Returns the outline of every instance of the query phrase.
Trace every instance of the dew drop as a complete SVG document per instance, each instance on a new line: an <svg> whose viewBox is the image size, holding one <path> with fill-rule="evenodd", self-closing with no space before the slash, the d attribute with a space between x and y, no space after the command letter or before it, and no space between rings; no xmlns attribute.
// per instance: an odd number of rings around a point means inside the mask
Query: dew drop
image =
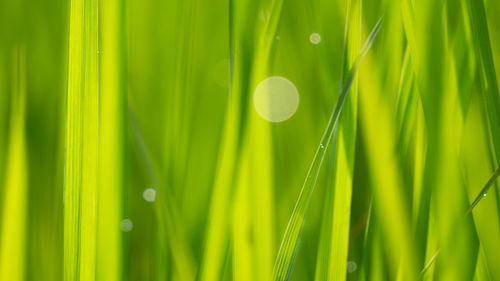
<svg viewBox="0 0 500 281"><path fill-rule="evenodd" d="M323 149L324 147L324 145L322 144L320 144L320 148Z"/></svg>

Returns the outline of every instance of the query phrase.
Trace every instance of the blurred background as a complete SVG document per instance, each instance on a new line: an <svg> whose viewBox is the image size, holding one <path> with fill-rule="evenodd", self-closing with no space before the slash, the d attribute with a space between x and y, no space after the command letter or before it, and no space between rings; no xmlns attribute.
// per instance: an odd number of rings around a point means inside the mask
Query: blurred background
<svg viewBox="0 0 500 281"><path fill-rule="evenodd" d="M266 0L210 1L188 0L50 0L0 0L0 281L43 280L383 280L500 280L500 199L496 181L500 152L500 100L495 69L500 63L500 2L495 0L420 1L364 0ZM92 146L93 141L101 145L106 132L88 136L72 134L73 95L96 97L97 112L80 111L78 121L92 130L120 128L109 144L120 157ZM73 161L86 161L87 154L70 154L74 146L88 147L96 153L97 184L68 185ZM347 77L355 78L330 142L320 142ZM98 89L71 92L71 71L87 71L94 66ZM92 203L82 203L76 211L67 209L67 191L96 189ZM382 18L381 30L356 73L355 60L375 25ZM289 223L303 230L291 242L290 252L279 251ZM98 101L107 95L106 78L115 82L110 103L118 106L115 114ZM326 150L317 181L305 181L311 166L314 174L322 149ZM95 66L75 62L69 53L83 47L81 58L98 62ZM89 228L95 239L69 235L71 223L83 234ZM112 175L101 170L117 172L114 189L101 182ZM117 123L88 123L89 114L107 119ZM69 39L73 29L83 32L85 40ZM253 100L259 86L264 96L262 101ZM85 43L94 37L97 53ZM99 227L101 219L116 236ZM108 267L103 252L116 261ZM305 210L294 209L297 202L305 202ZM105 61L107 53L115 55L115 61ZM89 263L84 248L96 259ZM106 29L106 24L116 26L115 32ZM305 224L292 218L303 215ZM93 176L87 169L79 177ZM285 78L278 83L268 77ZM78 219L88 213L90 221Z"/></svg>

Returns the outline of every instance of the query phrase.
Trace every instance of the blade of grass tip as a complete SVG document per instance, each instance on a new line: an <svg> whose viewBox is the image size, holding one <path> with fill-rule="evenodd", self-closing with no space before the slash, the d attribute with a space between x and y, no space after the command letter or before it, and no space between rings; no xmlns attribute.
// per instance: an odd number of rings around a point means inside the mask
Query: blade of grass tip
<svg viewBox="0 0 500 281"><path fill-rule="evenodd" d="M312 162L293 211L282 240L273 271L273 280L289 280L292 271L301 233L308 207L325 154L328 145L331 141L334 129L337 125L338 120L348 93L350 89L360 64L370 48L380 29L381 25L381 18L373 29L360 53L347 75L344 83L341 89L336 105L325 130Z"/></svg>
<svg viewBox="0 0 500 281"><path fill-rule="evenodd" d="M491 176L487 182L476 197L475 199L467 211L464 216L464 218L468 216L477 205L486 195L488 191L494 184L500 175L500 167L498 167ZM439 249L435 251L435 252L429 260L425 265L421 272L421 274L423 274L428 270L435 260L437 256L439 253L440 249Z"/></svg>
<svg viewBox="0 0 500 281"><path fill-rule="evenodd" d="M358 87L356 78L345 103L344 108L339 118L338 128L333 137L334 141L332 149L333 160L333 184L329 187L335 190L326 199L324 216L330 221L323 228L330 228L325 230L328 234L320 240L320 249L324 248L328 251L319 251L316 275L316 280L344 280L347 272L347 265L350 223L350 214L354 161L356 135L357 95ZM359 52L361 36L361 27L362 1L353 0L348 2L346 21L344 47L345 48L342 75L348 72L348 68L355 62L356 56Z"/></svg>
<svg viewBox="0 0 500 281"><path fill-rule="evenodd" d="M123 77L125 61L123 61L124 55L122 44L124 38L123 21L124 0L119 0L99 1L99 46L100 50L99 71L99 158L99 177L97 225L97 267L96 280L117 281L122 280L122 235L120 227L122 216L124 190L125 148L125 89Z"/></svg>
<svg viewBox="0 0 500 281"><path fill-rule="evenodd" d="M496 164L500 164L500 97L498 87L498 83L496 79L496 74L489 35L488 26L485 9L483 1L473 0L462 0L467 2L468 12L470 18L472 34L473 34L474 38L473 42L475 50L478 54L477 58L483 79L481 79L482 92L483 98L487 112L491 136L496 158Z"/></svg>
<svg viewBox="0 0 500 281"><path fill-rule="evenodd" d="M66 128L66 138L64 190L65 203L64 210L64 280L68 281L81 280L95 280L96 244L97 165L98 131L97 50L97 0L72 0L70 4L70 18L67 105Z"/></svg>
<svg viewBox="0 0 500 281"><path fill-rule="evenodd" d="M2 218L1 222L2 226L0 236L0 280L24 280L25 276L25 267L26 259L25 252L26 248L27 210L28 206L27 202L28 190L28 172L26 155L25 120L26 87L25 68L25 61L24 48L21 46L17 46L14 55L13 91L11 99L12 104L8 140L5 177L4 189L2 196Z"/></svg>

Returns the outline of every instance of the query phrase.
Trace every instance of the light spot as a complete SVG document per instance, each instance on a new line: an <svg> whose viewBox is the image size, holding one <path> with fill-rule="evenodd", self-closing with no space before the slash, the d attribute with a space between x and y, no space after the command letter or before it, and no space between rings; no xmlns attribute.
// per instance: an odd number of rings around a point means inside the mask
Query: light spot
<svg viewBox="0 0 500 281"><path fill-rule="evenodd" d="M486 197L488 195L485 193L484 192L483 197Z"/></svg>
<svg viewBox="0 0 500 281"><path fill-rule="evenodd" d="M125 219L121 221L121 230L125 232L130 232L133 228L133 222L129 219Z"/></svg>
<svg viewBox="0 0 500 281"><path fill-rule="evenodd" d="M347 272L349 273L353 273L355 270L356 272L357 266L356 262L352 261L348 261L347 264Z"/></svg>
<svg viewBox="0 0 500 281"><path fill-rule="evenodd" d="M260 10L258 15L260 20L264 22L265 22L269 21L270 17L271 16L269 11L265 10Z"/></svg>
<svg viewBox="0 0 500 281"><path fill-rule="evenodd" d="M321 35L318 33L312 33L309 37L309 39L311 43L316 45L320 43L321 41Z"/></svg>
<svg viewBox="0 0 500 281"><path fill-rule="evenodd" d="M143 195L144 200L146 200L148 202L154 202L156 198L156 190L152 188L146 188L148 189L144 190Z"/></svg>
<svg viewBox="0 0 500 281"><path fill-rule="evenodd" d="M254 105L257 112L262 118L271 122L281 122L286 120L293 116L298 107L299 101L299 97L297 89L291 81L281 76L274 76L264 79L256 88L254 94Z"/></svg>
<svg viewBox="0 0 500 281"><path fill-rule="evenodd" d="M324 147L324 145L322 144L320 144L320 148L323 149Z"/></svg>

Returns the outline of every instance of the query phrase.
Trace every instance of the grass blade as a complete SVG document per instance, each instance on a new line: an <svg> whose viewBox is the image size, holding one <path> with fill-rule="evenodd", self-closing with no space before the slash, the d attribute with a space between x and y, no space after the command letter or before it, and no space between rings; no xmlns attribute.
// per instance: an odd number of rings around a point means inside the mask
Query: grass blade
<svg viewBox="0 0 500 281"><path fill-rule="evenodd" d="M5 182L2 197L2 214L0 240L0 280L24 280L25 276L27 223L28 199L28 173L25 137L26 78L24 47L17 46L14 55L14 86L11 100L12 104L11 111L8 145L6 161L6 165Z"/></svg>
<svg viewBox="0 0 500 281"><path fill-rule="evenodd" d="M344 83L341 89L336 105L325 130L312 162L293 211L286 230L278 253L273 271L273 280L289 280L292 272L295 258L302 229L307 212L308 207L325 154L328 145L331 141L334 129L337 125L338 120L348 93L361 62L370 48L380 29L381 25L381 19L373 29L362 50L347 75Z"/></svg>
<svg viewBox="0 0 500 281"><path fill-rule="evenodd" d="M316 271L315 280L345 280L346 274L349 239L350 214L354 166L357 119L357 95L358 87L356 78L351 88L342 112L339 118L338 128L333 137L332 150L334 170L332 174L333 182L331 188L335 191L326 198L324 215L328 222L321 226L325 236L321 238ZM362 1L355 0L348 3L345 33L345 46L343 75L348 72L349 68L354 63L360 47L361 29Z"/></svg>
<svg viewBox="0 0 500 281"><path fill-rule="evenodd" d="M486 15L483 1L471 0L462 0L466 1L469 12L472 33L474 37L473 43L478 56L478 63L483 79L481 79L481 83L483 98L487 112L492 142L494 147L496 159L496 163L499 164L500 158L500 96L498 88L498 83L496 79L496 74L489 35Z"/></svg>
<svg viewBox="0 0 500 281"><path fill-rule="evenodd" d="M99 2L99 104L99 168L97 224L97 263L96 280L116 281L123 280L122 273L122 236L120 226L120 222L124 219L122 214L123 206L123 193L125 181L124 175L126 159L125 154L125 104L124 65L124 48L122 44L124 38L123 22L124 1L120 0Z"/></svg>
<svg viewBox="0 0 500 281"><path fill-rule="evenodd" d="M66 133L64 208L64 280L69 281L79 280L84 281L95 279L96 252L97 196L97 168L98 128L97 33L97 0L72 0L70 4L70 23L67 102Z"/></svg>
<svg viewBox="0 0 500 281"><path fill-rule="evenodd" d="M470 213L473 209L480 201L484 197L487 195L488 191L494 184L496 180L500 175L500 167L498 167L492 175L488 181L476 197L467 211L466 215Z"/></svg>
<svg viewBox="0 0 500 281"><path fill-rule="evenodd" d="M500 175L500 168L499 166L491 176L488 181L481 190L465 214L465 216L472 212L472 211L481 200L484 196L485 197L488 192L488 191L494 184L497 179ZM439 253L439 249L434 252L434 253L429 260L425 265L420 274L424 274L430 267L434 262Z"/></svg>

